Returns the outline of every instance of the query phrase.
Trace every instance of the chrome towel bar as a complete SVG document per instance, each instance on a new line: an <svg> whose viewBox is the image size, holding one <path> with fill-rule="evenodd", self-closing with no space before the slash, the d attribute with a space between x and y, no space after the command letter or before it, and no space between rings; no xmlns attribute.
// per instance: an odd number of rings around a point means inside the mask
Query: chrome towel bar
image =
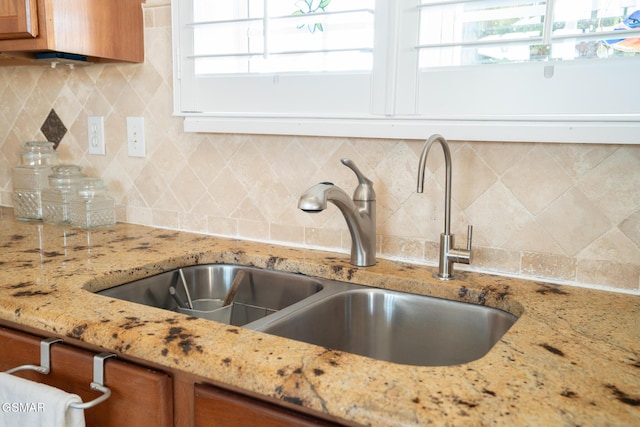
<svg viewBox="0 0 640 427"><path fill-rule="evenodd" d="M73 403L68 406L77 409L86 409L91 408L101 403L110 397L111 391L108 387L104 386L104 365L106 359L117 357L112 353L104 352L95 355L93 359L93 380L90 384L91 389L102 393L102 395L86 403ZM40 366L34 365L22 365L5 371L5 373L10 374L26 370L33 370L43 374L47 374L51 371L50 354L50 348L52 344L64 341L58 338L48 338L41 341L40 346Z"/></svg>
<svg viewBox="0 0 640 427"><path fill-rule="evenodd" d="M40 366L32 365L24 365L5 371L5 373L12 374L19 371L28 370L34 370L40 373L44 374L48 374L50 371L50 346L55 343L62 342L62 339L56 338L48 338L41 341L40 346Z"/></svg>

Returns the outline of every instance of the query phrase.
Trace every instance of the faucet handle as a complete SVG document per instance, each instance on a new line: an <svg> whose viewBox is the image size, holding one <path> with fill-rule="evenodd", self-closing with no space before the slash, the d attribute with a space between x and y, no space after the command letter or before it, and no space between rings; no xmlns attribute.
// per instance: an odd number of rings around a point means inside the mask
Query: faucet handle
<svg viewBox="0 0 640 427"><path fill-rule="evenodd" d="M373 182L364 175L355 164L352 160L345 158L341 159L341 163L351 169L355 173L359 183L358 187L354 190L353 200L362 201L375 201L376 198L374 189L373 188Z"/></svg>
<svg viewBox="0 0 640 427"><path fill-rule="evenodd" d="M445 263L441 265L451 265L454 263L470 264L473 258L472 249L472 232L473 226L469 224L468 229L466 249L458 248L452 248L452 235L441 234L441 257L444 257ZM449 269L446 273L445 270L440 269L438 277L446 279L451 278L453 270Z"/></svg>

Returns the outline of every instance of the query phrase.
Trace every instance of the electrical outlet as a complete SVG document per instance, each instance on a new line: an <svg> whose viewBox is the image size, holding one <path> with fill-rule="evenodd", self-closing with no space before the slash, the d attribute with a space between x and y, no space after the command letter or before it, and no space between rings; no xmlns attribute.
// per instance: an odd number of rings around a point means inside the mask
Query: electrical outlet
<svg viewBox="0 0 640 427"><path fill-rule="evenodd" d="M128 152L128 156L133 157L145 157L145 146L144 123L144 117L127 117L127 134Z"/></svg>
<svg viewBox="0 0 640 427"><path fill-rule="evenodd" d="M105 141L104 132L104 120L103 116L88 116L88 150L90 154L99 155L105 155L106 153Z"/></svg>

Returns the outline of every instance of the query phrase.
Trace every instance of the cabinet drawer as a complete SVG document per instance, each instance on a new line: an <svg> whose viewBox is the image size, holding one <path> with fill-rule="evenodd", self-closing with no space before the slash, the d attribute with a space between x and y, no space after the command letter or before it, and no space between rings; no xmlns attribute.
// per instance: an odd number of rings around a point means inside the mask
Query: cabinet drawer
<svg viewBox="0 0 640 427"><path fill-rule="evenodd" d="M94 407L85 410L86 425L91 427L150 426L171 426L173 414L172 405L172 380L170 375L116 359L109 359L105 362L104 377L104 385L112 390L112 394L108 399ZM56 387L68 392L78 394L85 403L97 397L101 394L90 389L90 384L93 378L93 361L94 353L62 343L55 343L50 348L50 373L46 375L33 371L21 371L14 374L35 381ZM0 372L25 364L40 365L40 342L42 338L0 327L0 368Z"/></svg>
<svg viewBox="0 0 640 427"><path fill-rule="evenodd" d="M340 425L291 410L230 391L207 385L195 384L195 427L224 426L262 427L313 426L336 426Z"/></svg>

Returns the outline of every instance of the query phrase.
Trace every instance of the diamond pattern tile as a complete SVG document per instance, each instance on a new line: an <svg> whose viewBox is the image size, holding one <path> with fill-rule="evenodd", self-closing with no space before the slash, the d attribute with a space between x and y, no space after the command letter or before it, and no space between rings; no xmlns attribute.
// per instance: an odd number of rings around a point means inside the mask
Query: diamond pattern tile
<svg viewBox="0 0 640 427"><path fill-rule="evenodd" d="M524 227L532 219L532 215L524 208L502 183L496 183L472 204L467 210L470 222L474 227L474 240L480 246L499 247L505 244L514 233Z"/></svg>
<svg viewBox="0 0 640 427"><path fill-rule="evenodd" d="M456 201L463 209L467 208L496 182L498 177L469 145L465 144L452 155L453 169L452 167L453 181L452 190ZM441 184L444 185L444 168L440 177Z"/></svg>
<svg viewBox="0 0 640 427"><path fill-rule="evenodd" d="M580 182L579 187L584 194L612 221L617 224L622 221L640 206L640 163L640 159L629 154L626 149L622 147L586 174Z"/></svg>
<svg viewBox="0 0 640 427"><path fill-rule="evenodd" d="M633 213L621 222L619 226L620 230L638 247L640 247L640 209Z"/></svg>
<svg viewBox="0 0 640 427"><path fill-rule="evenodd" d="M525 207L533 214L538 213L573 185L573 180L565 173L552 156L547 153L543 145L534 148L512 166L503 176L503 182Z"/></svg>
<svg viewBox="0 0 640 427"><path fill-rule="evenodd" d="M591 259L598 260L603 252L609 253L616 260L621 263L627 263L632 264L638 259L640 259L640 249L618 229L612 229L599 238L595 240L580 253L581 259Z"/></svg>
<svg viewBox="0 0 640 427"><path fill-rule="evenodd" d="M424 194L415 193L418 159L424 140L406 140L206 134L183 133L181 118L173 116L170 5L145 6L145 64L99 64L75 69L38 67L0 67L0 205L12 205L11 167L18 163L21 142L42 138L40 127L48 140L65 142L58 147L61 162L79 163L88 174L103 177L117 203L118 220L221 235L348 250L350 239L344 219L335 205L314 216L295 208L300 194L314 183L330 180L351 194L357 183L353 173L339 162L344 156L352 159L374 182L377 198L379 243L383 256L436 264L439 235L443 228L444 180L443 155L438 146L430 153ZM453 162L452 225L459 242L464 240L467 223L473 224L476 261L470 268L590 284L599 284L640 291L640 146L516 143L451 141ZM147 124L147 158L129 158L126 146L126 119L127 115L144 116ZM90 115L105 116L106 156L88 155L86 119Z"/></svg>
<svg viewBox="0 0 640 427"><path fill-rule="evenodd" d="M537 218L539 224L558 244L564 251L566 255L573 256L583 249L611 228L611 223L595 204L590 201L579 189L574 188L546 208Z"/></svg>
<svg viewBox="0 0 640 427"><path fill-rule="evenodd" d="M67 129L62 121L56 113L52 108L49 114L40 128L42 132L45 136L49 142L54 142L54 148L57 148L67 131Z"/></svg>

